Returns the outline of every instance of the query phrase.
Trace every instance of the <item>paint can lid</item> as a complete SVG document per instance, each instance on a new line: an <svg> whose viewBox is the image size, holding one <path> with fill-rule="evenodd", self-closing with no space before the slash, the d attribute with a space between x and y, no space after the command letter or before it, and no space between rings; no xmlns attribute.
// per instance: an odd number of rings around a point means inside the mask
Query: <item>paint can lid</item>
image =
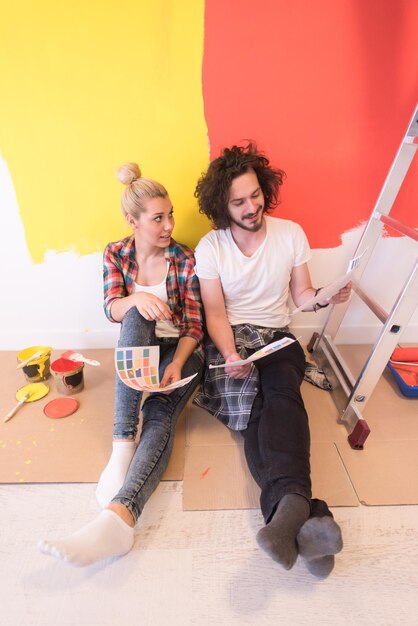
<svg viewBox="0 0 418 626"><path fill-rule="evenodd" d="M40 383L34 383L28 384L18 389L15 395L16 399L20 402L28 393L29 396L26 402L30 402L38 400L42 398L49 393L49 387L47 384L39 382Z"/></svg>
<svg viewBox="0 0 418 626"><path fill-rule="evenodd" d="M77 410L79 406L79 402L73 398L64 397L66 398L58 398L51 401L46 404L43 410L44 413L47 417L56 419L66 417L72 414Z"/></svg>

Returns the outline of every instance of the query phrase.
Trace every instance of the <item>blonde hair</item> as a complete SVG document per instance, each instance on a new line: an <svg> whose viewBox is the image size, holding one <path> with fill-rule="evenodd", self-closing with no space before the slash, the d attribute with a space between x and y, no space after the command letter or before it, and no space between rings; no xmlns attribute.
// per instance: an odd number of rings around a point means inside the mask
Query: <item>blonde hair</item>
<svg viewBox="0 0 418 626"><path fill-rule="evenodd" d="M121 201L121 208L125 217L128 215L138 219L140 213L145 210L144 204L147 199L156 198L164 198L168 196L166 189L159 183L153 180L142 177L140 167L135 163L125 163L117 169L117 177L122 184L126 185L126 189L123 191Z"/></svg>

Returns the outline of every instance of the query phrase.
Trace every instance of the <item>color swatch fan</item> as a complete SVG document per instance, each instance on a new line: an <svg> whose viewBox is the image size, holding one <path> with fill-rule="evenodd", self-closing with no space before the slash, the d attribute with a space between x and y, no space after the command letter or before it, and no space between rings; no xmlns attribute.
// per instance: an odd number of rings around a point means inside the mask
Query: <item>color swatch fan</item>
<svg viewBox="0 0 418 626"><path fill-rule="evenodd" d="M140 347L118 348L115 351L115 365L118 376L126 385L136 390L154 392L160 390L159 367L159 346L151 346L147 347ZM168 391L182 386L186 384L196 376L195 374L164 387L164 391Z"/></svg>
<svg viewBox="0 0 418 626"><path fill-rule="evenodd" d="M142 390L147 387L159 385L158 365L159 363L159 346L153 346L149 347L116 348L115 352L115 362L116 370L119 376L124 383L133 389Z"/></svg>

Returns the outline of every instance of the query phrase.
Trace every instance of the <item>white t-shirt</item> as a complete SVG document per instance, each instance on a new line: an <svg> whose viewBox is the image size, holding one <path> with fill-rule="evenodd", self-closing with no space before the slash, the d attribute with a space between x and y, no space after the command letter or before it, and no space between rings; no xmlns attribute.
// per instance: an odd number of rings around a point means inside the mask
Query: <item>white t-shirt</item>
<svg viewBox="0 0 418 626"><path fill-rule="evenodd" d="M195 270L198 277L204 279L220 279L223 289L227 314L231 325L246 323L269 328L281 328L289 324L290 320L288 305L289 287L292 269L307 262L311 256L309 245L305 234L299 225L291 221L265 215L266 225L266 238L252 256L248 257L243 254L235 243L229 228L222 230L212 230L200 240L195 252L196 265Z"/></svg>
<svg viewBox="0 0 418 626"><path fill-rule="evenodd" d="M166 283L167 273L166 276L162 282L156 285L147 286L141 285L135 282L134 285L134 292L144 292L153 294L165 303L168 301ZM179 330L171 321L165 320L157 320L156 323L155 333L156 337L179 337ZM167 261L167 271L168 273L169 264Z"/></svg>

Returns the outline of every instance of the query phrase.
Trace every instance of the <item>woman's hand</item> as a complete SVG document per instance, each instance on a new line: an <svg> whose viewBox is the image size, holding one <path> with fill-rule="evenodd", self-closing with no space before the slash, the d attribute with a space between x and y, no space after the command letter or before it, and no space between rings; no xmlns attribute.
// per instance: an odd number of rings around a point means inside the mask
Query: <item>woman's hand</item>
<svg viewBox="0 0 418 626"><path fill-rule="evenodd" d="M144 292L139 292L134 294L135 298L135 305L140 314L148 321L155 320L153 321L162 320L172 320L172 314L170 309L166 303L156 296L152 294Z"/></svg>
<svg viewBox="0 0 418 626"><path fill-rule="evenodd" d="M181 367L176 361L172 361L172 362L168 364L164 372L163 377L160 383L160 388L162 389L166 386L173 383L178 382L181 378ZM164 393L169 394L174 390L168 390L168 391Z"/></svg>
<svg viewBox="0 0 418 626"><path fill-rule="evenodd" d="M342 288L329 300L330 304L339 304L347 301L351 293L352 283L350 282Z"/></svg>
<svg viewBox="0 0 418 626"><path fill-rule="evenodd" d="M241 366L237 366L229 367L225 368L225 370L230 377L234 379L243 379L247 377L250 372L253 363L248 363ZM225 361L226 363L231 362L242 360L241 356L237 352L233 352L227 357Z"/></svg>

